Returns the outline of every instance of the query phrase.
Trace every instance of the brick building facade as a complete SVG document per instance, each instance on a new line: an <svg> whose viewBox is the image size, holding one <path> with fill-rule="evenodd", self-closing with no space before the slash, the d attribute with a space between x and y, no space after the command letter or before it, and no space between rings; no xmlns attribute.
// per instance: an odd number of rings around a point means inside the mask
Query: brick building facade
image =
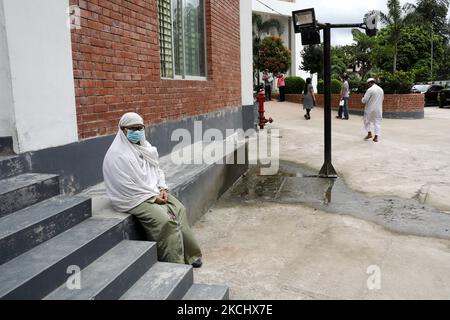
<svg viewBox="0 0 450 320"><path fill-rule="evenodd" d="M149 125L212 112L225 108L241 106L240 30L239 28L240 18L239 0L217 0L205 1L207 75L205 80L174 80L161 78L160 49L158 15L158 5L156 0L71 0L69 4L81 7L81 29L72 29L72 44L78 129L80 139L116 133L118 120L125 111L135 111L141 114Z"/></svg>

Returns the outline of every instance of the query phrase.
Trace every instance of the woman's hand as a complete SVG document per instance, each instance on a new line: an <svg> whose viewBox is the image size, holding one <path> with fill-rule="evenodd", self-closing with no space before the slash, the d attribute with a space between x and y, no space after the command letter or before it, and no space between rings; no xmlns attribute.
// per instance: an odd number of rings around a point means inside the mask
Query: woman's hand
<svg viewBox="0 0 450 320"><path fill-rule="evenodd" d="M161 190L159 195L156 199L155 202L160 205L165 204L168 202L168 192L164 190Z"/></svg>

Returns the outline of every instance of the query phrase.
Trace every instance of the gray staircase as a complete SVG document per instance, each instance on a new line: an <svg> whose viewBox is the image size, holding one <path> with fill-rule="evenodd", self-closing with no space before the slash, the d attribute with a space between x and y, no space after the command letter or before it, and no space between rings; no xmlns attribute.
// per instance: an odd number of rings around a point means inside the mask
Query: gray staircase
<svg viewBox="0 0 450 320"><path fill-rule="evenodd" d="M192 267L187 265L158 262L133 285L120 299L123 300L180 300L186 293L193 283L193 274Z"/></svg>
<svg viewBox="0 0 450 320"><path fill-rule="evenodd" d="M59 180L57 175L25 173L17 176L4 179L0 181L0 217L4 216L15 211L19 210L59 194Z"/></svg>
<svg viewBox="0 0 450 320"><path fill-rule="evenodd" d="M65 231L90 217L91 199L83 197L77 197L57 196L10 214L0 219L0 259L0 265Z"/></svg>
<svg viewBox="0 0 450 320"><path fill-rule="evenodd" d="M197 284L193 284L188 291L181 300L229 300L229 287L222 285L215 285Z"/></svg>
<svg viewBox="0 0 450 320"><path fill-rule="evenodd" d="M70 196L60 195L59 176L50 174L29 173L29 167L24 157L0 154L0 299L92 300L109 299L139 300L170 299L228 299L228 287L221 286L193 285L193 266L157 262L156 242L140 241L134 220L130 215L92 216L92 202L89 196ZM65 283L72 280L74 267L80 271L80 288L73 289Z"/></svg>
<svg viewBox="0 0 450 320"><path fill-rule="evenodd" d="M144 241L134 241L124 240L81 271L82 277L81 288L78 290L70 290L65 284L61 286L45 298L51 300L98 300L105 299L110 300L117 299L127 290L148 270L149 266L153 265L157 261L156 245L155 243Z"/></svg>
<svg viewBox="0 0 450 320"><path fill-rule="evenodd" d="M100 219L90 218L56 237L49 240L0 266L0 298L13 299L41 299L67 280L69 276L67 269L71 266L76 266L82 269L123 240L122 221L118 219Z"/></svg>

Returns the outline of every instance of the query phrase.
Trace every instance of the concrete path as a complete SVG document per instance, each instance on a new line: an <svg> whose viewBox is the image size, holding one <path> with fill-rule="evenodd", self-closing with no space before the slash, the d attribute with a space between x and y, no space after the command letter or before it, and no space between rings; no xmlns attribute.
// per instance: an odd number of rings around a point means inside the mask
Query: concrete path
<svg viewBox="0 0 450 320"><path fill-rule="evenodd" d="M406 228L399 234L386 230L379 224L351 216L349 212L333 212L305 203L287 203L263 197L252 197L241 192L238 185L227 193L193 228L204 253L204 266L194 271L196 282L214 283L221 282L230 285L231 299L450 299L450 240L411 236ZM362 117L354 116L348 121L333 119L333 163L348 188L365 193L370 202L371 197L397 197L425 202L424 210L444 211L450 208L450 109L427 108L425 120L383 120L383 136L378 144L363 139ZM273 102L268 104L268 115L276 121L271 127L280 129L281 141L281 159L309 167L313 172L319 170L323 162L323 109L314 109L311 121L304 120L300 105Z"/></svg>

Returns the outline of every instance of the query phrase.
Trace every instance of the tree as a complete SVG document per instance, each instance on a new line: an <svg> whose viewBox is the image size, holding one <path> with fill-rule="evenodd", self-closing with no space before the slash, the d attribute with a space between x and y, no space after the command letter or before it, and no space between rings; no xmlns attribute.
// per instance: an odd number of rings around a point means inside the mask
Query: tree
<svg viewBox="0 0 450 320"><path fill-rule="evenodd" d="M413 22L414 18L414 13L413 8L410 4L406 4L402 10L399 0L388 0L387 2L388 12L386 13L380 12L381 21L385 23L390 29L389 41L392 45L394 49L393 56L393 71L395 72L397 68L398 44L401 38L401 33L405 26ZM406 11L406 14L403 12Z"/></svg>
<svg viewBox="0 0 450 320"><path fill-rule="evenodd" d="M449 0L418 0L416 5L412 5L419 19L416 21L429 28L443 37L448 38L449 34L447 16L449 4Z"/></svg>
<svg viewBox="0 0 450 320"><path fill-rule="evenodd" d="M259 48L259 54L256 63L256 69L261 70L267 69L271 72L275 74L279 72L284 73L288 70L291 64L291 53L289 49L285 47L283 41L280 37L275 36L271 36L263 39L263 40Z"/></svg>
<svg viewBox="0 0 450 320"><path fill-rule="evenodd" d="M262 35L265 33L269 33L274 29L276 29L278 33L278 37L282 35L284 31L284 28L280 21L274 18L269 19L263 22L263 18L259 15L255 13L252 14L253 33L253 37L258 39L261 40Z"/></svg>
<svg viewBox="0 0 450 320"><path fill-rule="evenodd" d="M431 55L429 50L430 36L426 31L422 25L408 25L402 29L400 40L398 44L397 70L410 71L415 75L415 81L419 82L431 80L430 75L430 59ZM392 71L392 62L393 48L387 44L391 32L390 27L386 27L379 32L376 38L376 44L373 50L372 55L374 65L384 71ZM435 58L435 63L438 70L446 59L444 54L445 48L445 40L436 34L433 38L435 49L433 54Z"/></svg>
<svg viewBox="0 0 450 320"><path fill-rule="evenodd" d="M367 74L372 68L372 53L374 48L376 44L376 38L369 36L362 32L358 29L353 29L352 31L353 39L355 43L353 47L354 55L354 64L360 67L359 73L362 78L365 78Z"/></svg>
<svg viewBox="0 0 450 320"><path fill-rule="evenodd" d="M319 79L323 79L323 68L324 70L323 61L323 45L309 45L304 47L303 51L301 52L302 62L300 69L308 72L312 74L317 73Z"/></svg>
<svg viewBox="0 0 450 320"><path fill-rule="evenodd" d="M349 46L333 46L331 49L331 74L332 78L336 79L340 79L344 73L346 73L349 66L353 64L354 58Z"/></svg>

